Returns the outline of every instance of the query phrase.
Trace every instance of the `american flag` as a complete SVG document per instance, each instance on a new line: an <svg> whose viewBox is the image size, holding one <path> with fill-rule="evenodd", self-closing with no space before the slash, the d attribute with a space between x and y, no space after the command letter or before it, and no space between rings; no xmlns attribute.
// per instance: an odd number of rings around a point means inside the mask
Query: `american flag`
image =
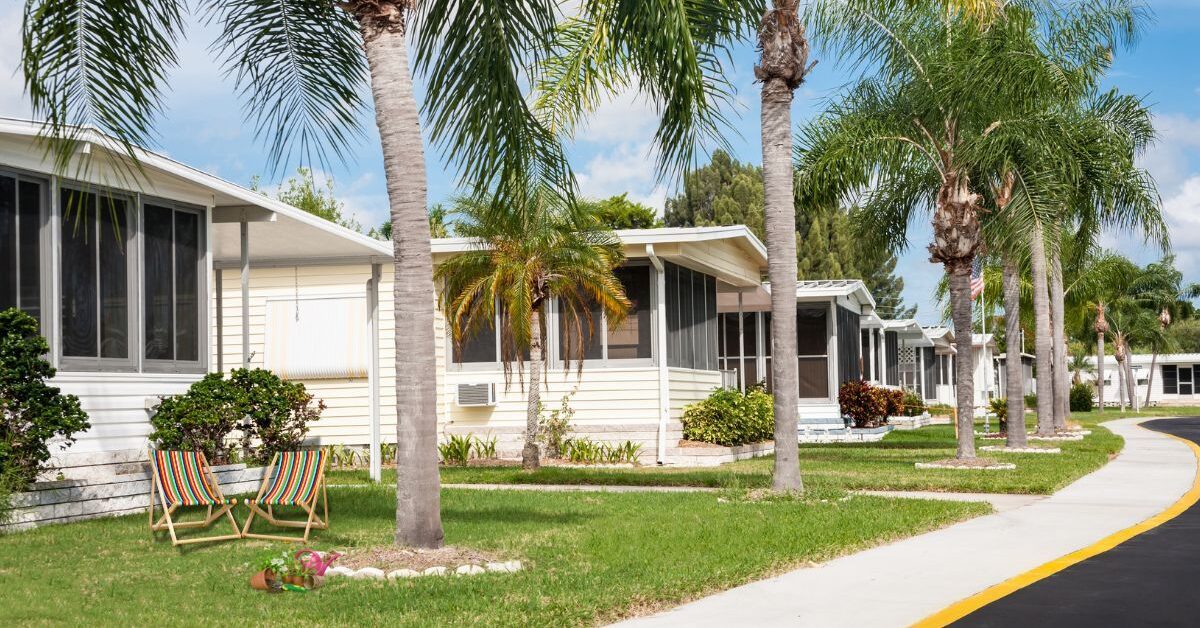
<svg viewBox="0 0 1200 628"><path fill-rule="evenodd" d="M982 268L982 260L976 257L973 263L971 285L971 300L978 299L983 292L984 288L984 282Z"/></svg>

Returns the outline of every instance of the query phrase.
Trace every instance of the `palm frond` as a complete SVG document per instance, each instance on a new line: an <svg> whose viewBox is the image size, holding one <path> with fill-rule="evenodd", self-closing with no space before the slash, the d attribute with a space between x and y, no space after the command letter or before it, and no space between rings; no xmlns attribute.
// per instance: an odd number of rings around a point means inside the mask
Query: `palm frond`
<svg viewBox="0 0 1200 628"><path fill-rule="evenodd" d="M245 112L254 120L256 136L268 146L268 169L275 170L295 161L329 166L330 156L345 164L352 141L361 134L359 118L365 107L367 72L359 31L351 16L330 3L301 0L205 0L202 6L220 32L212 47L243 100Z"/></svg>

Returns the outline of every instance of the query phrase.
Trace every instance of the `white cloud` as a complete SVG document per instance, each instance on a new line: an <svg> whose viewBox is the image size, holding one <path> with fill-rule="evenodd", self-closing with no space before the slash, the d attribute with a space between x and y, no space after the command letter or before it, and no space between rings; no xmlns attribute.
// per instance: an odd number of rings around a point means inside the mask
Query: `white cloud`
<svg viewBox="0 0 1200 628"><path fill-rule="evenodd" d="M21 39L20 35L21 13L21 3L11 3L7 9L0 10L0 115L9 117L30 118L31 113L25 93L20 65Z"/></svg>
<svg viewBox="0 0 1200 628"><path fill-rule="evenodd" d="M625 143L617 146L611 150L597 154L591 158L577 175L580 191L583 196L601 198L628 193L631 200L642 202L660 211L666 196L665 189L659 184L654 161L647 143Z"/></svg>
<svg viewBox="0 0 1200 628"><path fill-rule="evenodd" d="M1181 114L1155 114L1154 124L1160 138L1158 142L1150 148L1140 162L1155 178L1161 193L1165 196L1174 195L1182 183L1194 173L1193 160L1188 154L1200 149L1200 119Z"/></svg>
<svg viewBox="0 0 1200 628"><path fill-rule="evenodd" d="M596 143L614 143L642 141L651 136L658 123L658 114L652 104L645 98L632 91L628 91L601 105L587 117L583 125L576 133L576 141Z"/></svg>

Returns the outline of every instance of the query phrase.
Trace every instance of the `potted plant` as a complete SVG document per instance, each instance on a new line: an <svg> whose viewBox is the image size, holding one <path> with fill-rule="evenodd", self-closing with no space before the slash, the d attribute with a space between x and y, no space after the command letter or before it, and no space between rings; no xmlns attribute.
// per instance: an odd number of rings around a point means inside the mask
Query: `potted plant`
<svg viewBox="0 0 1200 628"><path fill-rule="evenodd" d="M288 565L288 555L270 554L261 558L258 563L259 571L252 576L250 583L253 589L267 591L280 589L284 575L287 571Z"/></svg>

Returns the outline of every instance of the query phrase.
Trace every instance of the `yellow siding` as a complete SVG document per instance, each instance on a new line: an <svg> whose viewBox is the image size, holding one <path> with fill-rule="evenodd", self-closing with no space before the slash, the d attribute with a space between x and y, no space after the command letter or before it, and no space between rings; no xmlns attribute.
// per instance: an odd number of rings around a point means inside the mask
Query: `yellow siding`
<svg viewBox="0 0 1200 628"><path fill-rule="evenodd" d="M669 373L670 408L672 420L678 420L682 417L683 407L706 398L712 391L720 386L721 377L719 372L676 368L670 368Z"/></svg>
<svg viewBox="0 0 1200 628"><path fill-rule="evenodd" d="M365 296L370 265L316 267L251 269L249 331L253 366L262 366L266 303L269 297L284 297L326 295ZM368 386L366 378L309 380L303 382L307 389L318 398L324 400L327 407L320 421L313 424L310 434L323 442L367 443L370 437ZM380 288L380 371L381 432L383 441L395 441L394 328L391 269L385 265ZM240 271L224 270L222 278L223 300L223 363L226 370L242 365ZM435 322L436 352L439 367L432 376L431 386L442 380L443 345L440 319ZM214 356L212 364L216 370L216 319L213 323L214 335L211 340ZM443 417L442 398L438 398L438 415Z"/></svg>

